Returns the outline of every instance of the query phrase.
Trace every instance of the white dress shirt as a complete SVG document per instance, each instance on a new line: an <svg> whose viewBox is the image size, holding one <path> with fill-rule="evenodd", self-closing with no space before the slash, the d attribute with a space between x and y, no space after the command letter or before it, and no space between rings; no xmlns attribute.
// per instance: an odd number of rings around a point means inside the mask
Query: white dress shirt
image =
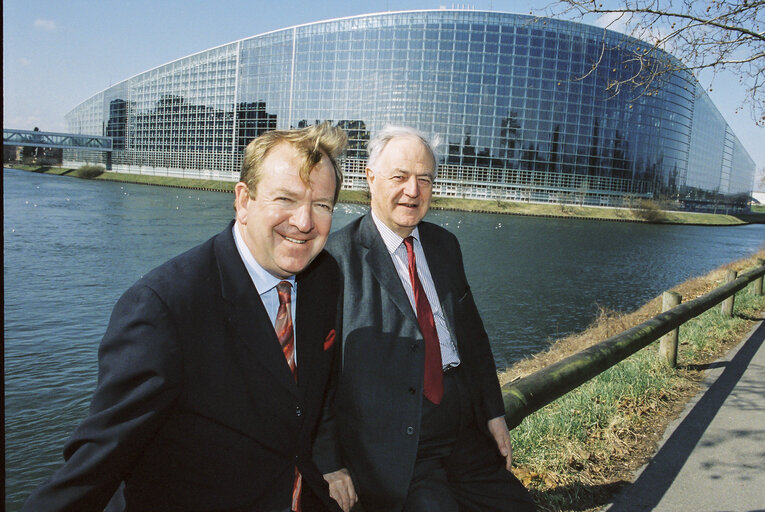
<svg viewBox="0 0 765 512"><path fill-rule="evenodd" d="M460 363L459 355L445 320L443 312L419 237L419 232L416 226L411 235L414 239L413 245L418 276L424 289L433 314L435 324L441 350L441 360L444 368L456 365ZM387 249L416 316L416 306L413 288L409 276L407 251L402 238L387 226L372 212L372 217Z"/></svg>
<svg viewBox="0 0 765 512"><path fill-rule="evenodd" d="M272 275L261 266L255 259L243 239L239 230L239 225L237 221L232 228L237 249L253 282L273 325L275 325L279 304L279 300L276 285L282 281L288 281L292 284L291 297L291 313L293 329L294 351L294 362L297 367L297 353L298 341L295 335L297 291L297 283L294 275L288 278L282 279Z"/></svg>

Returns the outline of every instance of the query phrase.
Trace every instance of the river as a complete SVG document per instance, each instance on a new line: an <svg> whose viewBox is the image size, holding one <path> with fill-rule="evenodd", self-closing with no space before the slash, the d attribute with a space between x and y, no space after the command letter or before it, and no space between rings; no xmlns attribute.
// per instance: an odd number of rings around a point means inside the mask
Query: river
<svg viewBox="0 0 765 512"><path fill-rule="evenodd" d="M61 449L66 438L85 415L96 377L97 348L113 305L122 292L151 268L219 232L232 217L232 197L227 194L86 180L3 169L6 464L6 507L17 511L30 490L46 478L62 463ZM461 243L468 277L486 326L498 366L502 367L545 348L554 338L586 327L600 306L618 310L631 310L679 282L756 251L765 241L765 225L727 227L667 226L433 211L427 219L455 232ZM364 206L340 204L335 213L333 229L337 229L366 211Z"/></svg>

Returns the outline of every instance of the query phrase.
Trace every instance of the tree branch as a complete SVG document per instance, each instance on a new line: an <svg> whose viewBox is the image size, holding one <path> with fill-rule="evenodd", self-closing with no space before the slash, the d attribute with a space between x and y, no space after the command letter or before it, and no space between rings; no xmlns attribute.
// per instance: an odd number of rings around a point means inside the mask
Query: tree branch
<svg viewBox="0 0 765 512"><path fill-rule="evenodd" d="M743 27L723 24L713 20L705 19L690 15L681 13L669 13L645 8L627 9L604 9L594 8L590 12L601 14L619 13L626 14L652 14L661 17L665 17L685 19L696 22L701 25L708 26L713 26L720 29L732 32L737 32L748 35L765 43L765 33L758 33ZM689 28L688 26L678 30L683 30Z"/></svg>

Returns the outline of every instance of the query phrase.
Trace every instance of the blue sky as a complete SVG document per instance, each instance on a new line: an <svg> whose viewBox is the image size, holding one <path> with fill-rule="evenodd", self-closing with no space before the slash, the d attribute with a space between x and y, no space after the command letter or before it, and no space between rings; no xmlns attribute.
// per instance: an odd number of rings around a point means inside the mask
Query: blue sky
<svg viewBox="0 0 765 512"><path fill-rule="evenodd" d="M473 9L526 13L547 3L528 1L474 0L468 3L440 0L325 0L321 2L304 0L127 0L3 0L3 125L10 128L31 129L36 126L45 131L65 131L64 114L97 92L143 71L190 54L239 39L292 25L371 12L468 6ZM743 94L735 76L720 75L715 82L711 97L755 161L759 172L765 172L765 128L757 127L746 109L737 113Z"/></svg>

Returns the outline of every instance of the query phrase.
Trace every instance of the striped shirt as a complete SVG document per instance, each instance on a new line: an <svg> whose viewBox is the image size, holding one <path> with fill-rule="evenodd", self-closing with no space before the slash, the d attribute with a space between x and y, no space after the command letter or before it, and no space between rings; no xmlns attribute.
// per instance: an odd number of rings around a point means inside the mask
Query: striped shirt
<svg viewBox="0 0 765 512"><path fill-rule="evenodd" d="M411 235L415 238L413 244L418 276L431 306L441 350L442 367L453 366L460 363L459 355L445 320L444 314L436 291L422 246L419 239L419 232L416 226ZM413 289L409 275L407 251L402 238L394 232L387 226L372 212L372 217L392 260L411 305L416 316L416 306Z"/></svg>

